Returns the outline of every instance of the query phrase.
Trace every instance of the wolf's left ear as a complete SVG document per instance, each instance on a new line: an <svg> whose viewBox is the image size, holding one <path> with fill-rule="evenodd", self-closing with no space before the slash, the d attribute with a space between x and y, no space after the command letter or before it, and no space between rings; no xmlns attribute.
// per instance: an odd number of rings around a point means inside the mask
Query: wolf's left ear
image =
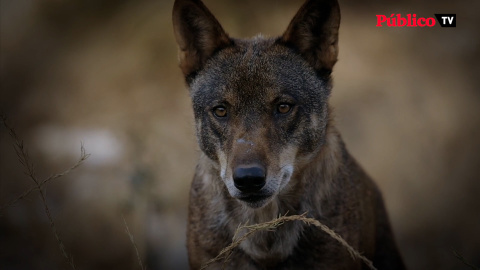
<svg viewBox="0 0 480 270"><path fill-rule="evenodd" d="M176 0L173 9L173 23L176 40L180 50L179 55L180 67L183 72L187 82L200 70L208 59L217 51L231 44L232 42L219 23L203 3L199 0Z"/></svg>
<svg viewBox="0 0 480 270"><path fill-rule="evenodd" d="M308 0L300 9L290 23L286 31L280 39L279 42L284 44L297 50L318 73L324 75L328 75L332 72L333 67L337 60L338 52L338 34L340 22L340 10L337 0Z"/></svg>

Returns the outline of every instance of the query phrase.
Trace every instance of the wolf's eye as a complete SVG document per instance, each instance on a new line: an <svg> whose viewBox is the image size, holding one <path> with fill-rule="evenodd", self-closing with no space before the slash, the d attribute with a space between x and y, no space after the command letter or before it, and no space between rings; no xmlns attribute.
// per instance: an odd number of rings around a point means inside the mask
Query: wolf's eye
<svg viewBox="0 0 480 270"><path fill-rule="evenodd" d="M223 106L218 106L213 109L214 116L215 115L217 117L225 117L227 115L227 111L225 107Z"/></svg>
<svg viewBox="0 0 480 270"><path fill-rule="evenodd" d="M283 103L278 105L277 110L280 114L285 114L289 112L290 112L292 106L289 104Z"/></svg>

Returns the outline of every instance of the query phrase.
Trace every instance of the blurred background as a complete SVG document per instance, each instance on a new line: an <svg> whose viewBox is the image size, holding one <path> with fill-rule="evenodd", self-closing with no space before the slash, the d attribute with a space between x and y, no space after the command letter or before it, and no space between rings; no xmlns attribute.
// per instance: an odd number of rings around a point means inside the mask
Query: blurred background
<svg viewBox="0 0 480 270"><path fill-rule="evenodd" d="M66 175L47 183L45 196L59 235L78 269L140 269L134 247L125 231L124 218L134 239L142 262L149 269L187 269L185 234L188 191L199 152L194 134L191 104L177 61L177 50L171 23L173 0L141 1L113 0L0 0L0 109L27 147L39 181L67 169L78 161L82 141L90 156L82 165ZM436 1L429 4L406 0L392 2L340 0L342 12L339 60L334 71L334 88L331 99L339 128L350 151L377 182L383 192L400 248L410 269L470 269L453 252L458 252L470 263L480 267L480 78L480 34L479 1ZM0 269L70 269L53 234L39 192L35 191L0 212ZM268 36L280 36L304 0L258 1L204 0L231 36L249 38L260 32ZM14 142L3 125L0 129L0 206L4 206L34 185L15 154ZM417 13L417 17L434 17L434 13L457 13L457 28L416 28L376 27L376 15Z"/></svg>

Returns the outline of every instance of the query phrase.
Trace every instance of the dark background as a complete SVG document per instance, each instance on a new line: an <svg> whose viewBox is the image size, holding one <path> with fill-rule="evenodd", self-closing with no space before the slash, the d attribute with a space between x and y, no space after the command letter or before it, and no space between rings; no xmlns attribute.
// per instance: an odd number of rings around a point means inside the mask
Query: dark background
<svg viewBox="0 0 480 270"><path fill-rule="evenodd" d="M193 130L193 119L190 101L177 62L177 51L171 24L172 1L24 0L0 0L0 109L25 143L39 179L61 172L75 163L79 156L81 141L91 155L85 163L65 176L49 183L46 188L46 199L60 237L78 269L139 269L134 249L125 230L124 217L135 240L141 259L148 269L186 269L185 231L188 189L199 152ZM433 1L429 4L416 1L341 1L342 17L339 60L334 71L334 88L331 101L336 110L337 123L351 152L377 182L383 192L400 248L410 269L469 269L452 251L456 251L471 263L480 266L480 88L480 36L479 1ZM54 237L39 194L35 191L0 212L0 269L69 269ZM232 37L251 37L260 32L268 36L281 35L303 0L262 1L204 0ZM0 205L7 204L35 184L24 174L13 147L14 142L3 125L0 129ZM457 13L457 27L407 28L375 27L377 14L387 15L416 13L418 17L434 17L434 13Z"/></svg>

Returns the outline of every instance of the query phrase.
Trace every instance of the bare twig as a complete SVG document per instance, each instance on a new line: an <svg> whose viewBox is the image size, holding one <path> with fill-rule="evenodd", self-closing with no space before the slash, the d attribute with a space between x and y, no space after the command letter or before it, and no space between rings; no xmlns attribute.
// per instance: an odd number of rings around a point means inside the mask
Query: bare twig
<svg viewBox="0 0 480 270"><path fill-rule="evenodd" d="M76 269L72 256L67 253L63 242L59 235L54 221L46 200L45 190L43 189L48 182L52 180L63 176L79 166L88 158L89 154L86 153L82 143L81 148L81 156L79 161L73 166L62 173L51 176L42 181L39 181L35 173L35 168L33 162L31 162L26 148L22 140L20 140L16 133L14 128L9 125L5 116L1 114L1 118L10 135L14 141L14 148L17 156L25 171L24 173L35 183L35 186L26 191L15 199L1 207L1 210L14 204L19 200L25 197L34 190L38 190L43 203L44 209L50 224L51 229L54 235L62 254L65 258L67 263L71 266L72 269Z"/></svg>
<svg viewBox="0 0 480 270"><path fill-rule="evenodd" d="M223 259L224 263L228 260L234 249L240 245L245 240L255 233L259 231L265 230L269 231L274 230L288 221L300 220L307 224L316 226L336 240L345 247L353 259L361 259L371 270L376 270L371 261L362 255L345 241L342 237L326 226L315 219L306 217L306 213L301 215L283 216L276 219L266 222L258 224L240 226L236 231L232 240L232 243L221 251L217 256L203 265L201 269L205 269L213 263ZM248 231L240 237L238 237L240 231L245 229Z"/></svg>
<svg viewBox="0 0 480 270"><path fill-rule="evenodd" d="M21 194L14 199L0 207L0 212L1 212L15 204L20 200L25 198L27 196L32 192L38 190L49 182L56 179L61 177L69 173L73 170L80 166L90 155L91 154L86 154L83 144L81 144L81 155L78 161L71 167L61 173L53 175L44 180L40 181L38 185L36 184L32 187ZM27 176L29 176L29 173L27 173ZM14 148L17 150L17 147ZM18 156L18 151L17 154Z"/></svg>
<svg viewBox="0 0 480 270"><path fill-rule="evenodd" d="M137 258L140 268L140 269L144 270L147 268L144 268L139 252L136 244L134 240L134 236L130 233L129 228L126 221L124 216L122 214L122 216L124 223L126 231L135 250Z"/></svg>
<svg viewBox="0 0 480 270"><path fill-rule="evenodd" d="M456 257L464 264L474 270L479 270L480 268L466 261L466 259L460 254L455 250L452 249L452 251L455 256Z"/></svg>

